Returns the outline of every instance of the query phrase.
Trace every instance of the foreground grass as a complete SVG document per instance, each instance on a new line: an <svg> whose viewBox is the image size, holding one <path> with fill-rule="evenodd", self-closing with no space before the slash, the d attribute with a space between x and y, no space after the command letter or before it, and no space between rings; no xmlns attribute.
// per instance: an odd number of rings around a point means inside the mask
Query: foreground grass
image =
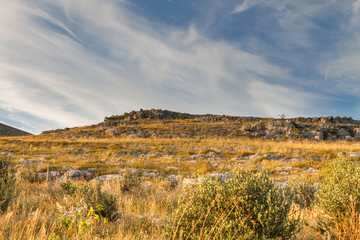
<svg viewBox="0 0 360 240"><path fill-rule="evenodd" d="M12 206L0 217L0 233L1 239L115 239L165 239L160 223L166 220L171 211L172 202L177 193L165 191L161 188L153 189L149 191L139 188L135 189L131 192L125 194L120 192L119 187L115 184L103 186L104 191L110 192L115 195L118 199L117 203L120 208L120 214L118 219L112 222L101 219L95 220L92 215L89 216L86 205L78 196L72 197L67 195L62 192L59 186L55 184L50 193L47 184L37 184L21 183L17 198L14 201ZM79 182L74 185L79 186L85 183ZM79 218L77 222L73 222L76 218L77 213ZM70 226L65 227L66 223ZM68 224L65 219L69 220Z"/></svg>
<svg viewBox="0 0 360 240"><path fill-rule="evenodd" d="M243 138L221 139L217 138L143 139L113 138L93 139L56 139L41 135L17 138L21 141L10 141L14 138L0 138L0 153L8 158L19 172L44 172L48 163L51 170L65 171L66 166L76 169L98 168L97 175L117 173L122 169L132 168L152 170L158 173L156 178L143 180L143 183L152 183L151 187L139 185L128 191L123 191L117 182L107 183L102 186L103 191L115 195L119 209L119 218L114 221L107 221L102 218L98 219L88 211L86 204L80 196L70 196L63 191L59 182L52 182L49 188L48 183L17 179L15 197L9 208L0 215L0 239L172 239L165 226L170 222L183 188L170 185L167 177L173 173L184 178L194 178L206 176L210 173L231 173L236 169L254 170L261 169L270 172L272 180L289 182L303 180L313 183L321 182L323 176L321 170L327 167L340 152L360 152L360 145L347 142L280 142ZM329 234L317 230L318 216L324 215L321 209L313 205L299 209L294 214L300 215L300 230L294 238L298 239L323 239ZM346 238L348 233L359 231L359 216L355 212L344 220L344 224L338 224L331 229L338 239L357 239L355 235ZM267 159L264 154L274 154L279 156L278 160ZM321 171L310 174L305 172L310 167ZM73 182L75 187L80 188L85 182ZM259 158L247 159L255 154L262 154ZM291 167L283 171L283 167Z"/></svg>

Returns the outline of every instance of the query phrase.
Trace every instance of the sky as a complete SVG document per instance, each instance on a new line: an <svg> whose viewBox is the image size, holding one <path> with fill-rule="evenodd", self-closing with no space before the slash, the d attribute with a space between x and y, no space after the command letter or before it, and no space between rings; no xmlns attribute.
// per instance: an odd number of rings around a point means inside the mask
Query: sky
<svg viewBox="0 0 360 240"><path fill-rule="evenodd" d="M283 113L286 117L335 116L347 116L360 120L360 0L225 0L19 0L1 0L0 17L0 122L37 134L46 130L100 123L106 116L117 115L134 110L155 108L197 114L221 114L243 116L278 117Z"/></svg>

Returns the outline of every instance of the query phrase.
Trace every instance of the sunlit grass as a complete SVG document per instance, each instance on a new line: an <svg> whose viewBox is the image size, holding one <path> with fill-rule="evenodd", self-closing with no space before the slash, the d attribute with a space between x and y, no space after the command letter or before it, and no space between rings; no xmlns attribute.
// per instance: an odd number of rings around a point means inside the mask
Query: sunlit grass
<svg viewBox="0 0 360 240"><path fill-rule="evenodd" d="M116 182L103 184L103 190L116 196L121 216L118 221L105 223L100 222L93 225L91 231L80 233L76 231L67 233L70 239L165 239L169 237L163 227L170 220L182 188L171 184L167 177L172 174L179 175L179 179L204 177L211 173L231 173L236 169L252 170L259 169L267 171L273 180L290 182L303 179L316 183L322 179L322 170L337 157L339 152L360 152L360 144L346 141L326 142L288 141L274 141L243 137L236 133L236 124L224 122L202 123L195 121L187 121L173 120L165 126L161 121L139 124L125 125L117 137L107 137L101 127L74 128L66 132L43 134L36 136L16 137L19 141L8 141L15 139L8 137L0 138L0 153L11 161L18 172L45 172L49 163L50 171L60 171L64 173L68 168L84 170L91 168L98 169L95 176L119 172L123 169L134 168L156 172L156 178L143 180L143 183L152 184L147 187L141 186L124 193ZM53 182L51 192L47 183L39 182L30 183L19 178L17 182L17 194L11 206L0 217L0 239L47 239L55 233L54 240L61 232L58 228L58 218L65 214L59 205L68 210L83 206L80 198L70 198L64 195L58 182ZM297 235L297 239L323 239L311 226L316 224L316 214L321 214L317 208L301 209L303 222L301 230ZM135 131L144 131L162 134L170 134L182 132L188 135L180 138L130 138L120 135L130 130ZM333 231L348 231L357 227L357 216L354 215L349 228L344 225ZM279 160L267 159L265 154L279 155ZM304 172L311 167L321 172L309 173ZM263 154L258 159L248 159L256 154ZM89 134L82 137L78 136L81 131ZM81 186L85 182L75 182L75 186ZM231 131L224 130L224 125L228 129L235 128Z"/></svg>

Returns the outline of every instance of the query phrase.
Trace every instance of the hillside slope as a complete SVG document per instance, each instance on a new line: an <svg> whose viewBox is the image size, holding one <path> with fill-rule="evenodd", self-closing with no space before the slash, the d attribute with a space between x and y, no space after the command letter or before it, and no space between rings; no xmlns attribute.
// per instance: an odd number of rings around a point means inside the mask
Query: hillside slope
<svg viewBox="0 0 360 240"><path fill-rule="evenodd" d="M12 136L22 136L33 135L29 133L24 131L7 125L0 123L0 135L1 137Z"/></svg>
<svg viewBox="0 0 360 240"><path fill-rule="evenodd" d="M106 138L110 137L145 138L235 138L243 137L260 138L270 140L308 140L312 141L331 140L340 140L355 141L360 140L360 121L345 117L319 117L307 118L301 117L288 119L282 118L278 119L270 118L228 116L224 115L195 115L156 109L146 110L134 111L120 115L105 117L104 122L94 125L76 128L69 128L43 132L43 134L47 134L56 138L69 138L73 139L86 138Z"/></svg>

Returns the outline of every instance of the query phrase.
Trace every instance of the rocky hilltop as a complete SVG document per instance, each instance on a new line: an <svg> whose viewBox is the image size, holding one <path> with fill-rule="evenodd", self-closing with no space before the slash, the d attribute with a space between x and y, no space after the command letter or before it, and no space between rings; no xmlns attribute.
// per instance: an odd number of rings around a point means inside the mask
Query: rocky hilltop
<svg viewBox="0 0 360 240"><path fill-rule="evenodd" d="M303 117L291 118L274 118L244 117L221 115L197 115L157 109L145 110L140 109L139 111L134 111L120 115L114 115L109 117L105 117L104 122L94 125L80 128L68 129L70 128L43 132L43 134L52 134L69 138L97 138L116 137L139 138L180 138L193 137L197 138L214 137L228 138L245 137L260 138L272 140L308 140L312 141L335 140L342 140L353 141L360 140L360 122L347 117L317 117L307 118Z"/></svg>
<svg viewBox="0 0 360 240"><path fill-rule="evenodd" d="M24 136L31 135L30 133L17 129L7 125L3 124L0 123L0 136Z"/></svg>

